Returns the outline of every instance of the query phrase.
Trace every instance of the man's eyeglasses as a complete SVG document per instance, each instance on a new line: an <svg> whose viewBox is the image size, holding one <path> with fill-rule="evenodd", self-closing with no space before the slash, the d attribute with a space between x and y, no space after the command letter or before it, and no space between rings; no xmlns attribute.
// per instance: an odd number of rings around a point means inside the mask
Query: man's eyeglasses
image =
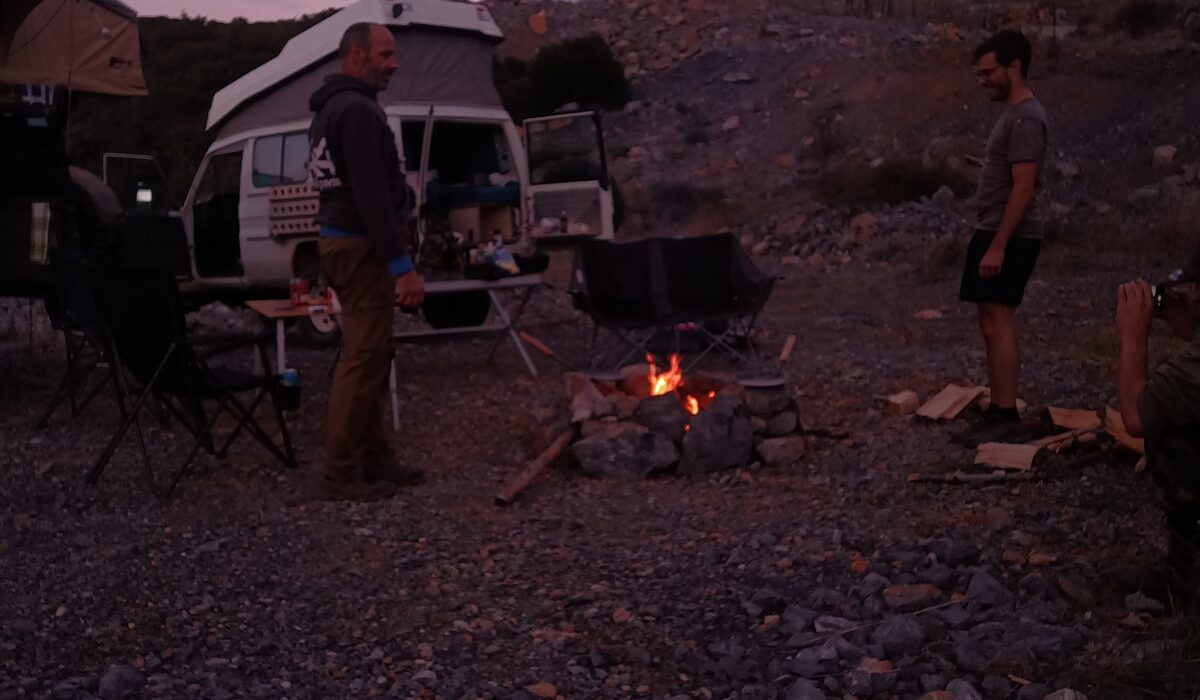
<svg viewBox="0 0 1200 700"><path fill-rule="evenodd" d="M986 79L990 78L992 74L1005 67L1001 65L997 65L986 68L980 68L975 71L976 77L980 79Z"/></svg>

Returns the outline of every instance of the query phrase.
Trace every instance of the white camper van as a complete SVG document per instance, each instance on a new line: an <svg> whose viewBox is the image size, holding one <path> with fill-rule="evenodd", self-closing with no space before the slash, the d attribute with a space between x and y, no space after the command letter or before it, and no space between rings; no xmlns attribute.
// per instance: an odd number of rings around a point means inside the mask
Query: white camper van
<svg viewBox="0 0 1200 700"><path fill-rule="evenodd" d="M219 91L213 98L207 125L216 135L195 177L181 211L191 251L194 291L223 292L227 298L254 289L285 289L293 276L314 276L319 268L315 227L316 195L307 187L309 97L325 76L338 70L336 48L345 29L357 21L387 25L396 35L398 70L378 99L388 118L420 210L436 207L448 215L453 230L482 239L498 231L507 238L522 235L548 238L613 237L614 205L598 117L587 111L525 121L526 144L502 104L493 80L493 49L503 35L485 6L454 0L360 0L290 40L278 56Z"/></svg>

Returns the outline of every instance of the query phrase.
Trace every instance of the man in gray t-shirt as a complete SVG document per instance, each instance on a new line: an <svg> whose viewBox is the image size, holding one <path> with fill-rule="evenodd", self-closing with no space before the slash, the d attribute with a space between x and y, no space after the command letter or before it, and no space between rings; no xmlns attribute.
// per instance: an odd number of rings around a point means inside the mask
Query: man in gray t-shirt
<svg viewBox="0 0 1200 700"><path fill-rule="evenodd" d="M975 201L976 227L968 248L959 298L978 305L980 327L986 345L991 404L981 421L954 435L954 440L969 445L992 441L1019 442L1028 437L1029 429L1021 424L1016 406L1020 364L1019 348L1015 330L1015 312L1020 303L1039 254L1043 228L1035 197L1043 182L1043 173L1049 138L1049 120L1046 110L1029 87L1028 74L1032 50L1027 38L1017 30L1004 30L992 36L975 50L974 63L978 80L991 99L1007 106L990 133Z"/></svg>

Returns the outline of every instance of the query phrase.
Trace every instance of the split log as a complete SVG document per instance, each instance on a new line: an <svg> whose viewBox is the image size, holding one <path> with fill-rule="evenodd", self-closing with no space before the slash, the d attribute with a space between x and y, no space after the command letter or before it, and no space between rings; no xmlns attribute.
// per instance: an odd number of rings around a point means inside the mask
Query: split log
<svg viewBox="0 0 1200 700"><path fill-rule="evenodd" d="M887 415L899 417L907 415L916 411L920 406L919 396L913 391L906 390L886 397L884 409Z"/></svg>
<svg viewBox="0 0 1200 700"><path fill-rule="evenodd" d="M1120 412L1108 406L1105 411L1103 419L1104 430L1120 444L1142 455L1145 455L1145 443L1144 439L1132 437L1125 428L1124 422Z"/></svg>
<svg viewBox="0 0 1200 700"><path fill-rule="evenodd" d="M966 387L950 384L928 401L916 411L916 415L932 420L951 420L955 418L964 410L979 400L984 391L984 387Z"/></svg>
<svg viewBox="0 0 1200 700"><path fill-rule="evenodd" d="M1038 445L995 443L983 443L978 446L978 450L974 463L1007 470L1028 471L1034 468L1042 451Z"/></svg>
<svg viewBox="0 0 1200 700"><path fill-rule="evenodd" d="M1092 429L1099 428L1102 423L1098 412L1093 410L1071 409L1049 406L1048 411L1054 425L1065 430L1075 430L1087 428Z"/></svg>
<svg viewBox="0 0 1200 700"><path fill-rule="evenodd" d="M527 465L525 469L512 478L496 496L495 501L497 505L510 505L522 491L547 468L569 443L574 436L575 432L574 427L562 432L552 444Z"/></svg>
<svg viewBox="0 0 1200 700"><path fill-rule="evenodd" d="M1057 453L1076 445L1086 444L1095 440L1095 435L1100 427L1098 422L1096 426L1082 427L1033 441L1027 444L1040 447L1052 452Z"/></svg>

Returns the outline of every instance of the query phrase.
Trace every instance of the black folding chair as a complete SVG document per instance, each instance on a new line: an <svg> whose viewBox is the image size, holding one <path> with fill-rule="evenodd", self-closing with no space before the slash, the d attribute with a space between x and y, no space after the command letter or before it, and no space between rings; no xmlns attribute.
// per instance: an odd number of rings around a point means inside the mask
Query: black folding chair
<svg viewBox="0 0 1200 700"><path fill-rule="evenodd" d="M613 367L619 367L638 355L646 353L651 340L663 336L673 337L677 353L681 350L680 331L685 328L703 339L701 350L687 364L693 367L714 349L721 349L742 362L747 359L738 348L739 338L749 338L759 314L772 292L774 280L760 271L749 258L732 233L675 239L655 238L632 242L586 241L577 248L572 281L572 298L576 307L592 318L593 329L589 352L589 366L597 363L596 348L601 329L607 331L627 348Z"/></svg>
<svg viewBox="0 0 1200 700"><path fill-rule="evenodd" d="M295 469L296 464L288 430L277 396L278 378L270 369L268 346L272 336L268 333L240 337L201 347L189 341L182 303L175 277L167 270L104 273L97 282L99 311L111 342L113 359L131 375L138 388L122 386L122 394L134 402L90 471L87 483L95 484L130 427L137 432L145 475L153 492L168 497L188 470L201 448L217 457L224 457L235 440L246 430L284 466ZM137 415L151 396L160 401L194 439L191 448L164 488L158 488ZM254 346L262 371L254 373L209 363L215 358ZM281 445L277 445L256 420L254 413L263 400L269 397L281 435ZM226 414L233 418L236 426L217 449L214 445L212 430L218 419ZM205 401L217 404L211 415L205 413ZM116 377L124 386L126 372L118 372ZM249 402L238 397L251 394Z"/></svg>
<svg viewBox="0 0 1200 700"><path fill-rule="evenodd" d="M49 404L35 424L38 429L43 429L62 402L69 400L71 417L78 416L110 381L115 391L119 387L114 374L119 370L111 359L104 329L99 316L95 298L95 277L93 265L83 250L71 247L58 247L51 252L50 265L54 280L54 296L45 302L52 326L63 334L66 359L66 366ZM95 370L107 370L100 373L89 389L88 385ZM124 419L124 401L117 400Z"/></svg>

